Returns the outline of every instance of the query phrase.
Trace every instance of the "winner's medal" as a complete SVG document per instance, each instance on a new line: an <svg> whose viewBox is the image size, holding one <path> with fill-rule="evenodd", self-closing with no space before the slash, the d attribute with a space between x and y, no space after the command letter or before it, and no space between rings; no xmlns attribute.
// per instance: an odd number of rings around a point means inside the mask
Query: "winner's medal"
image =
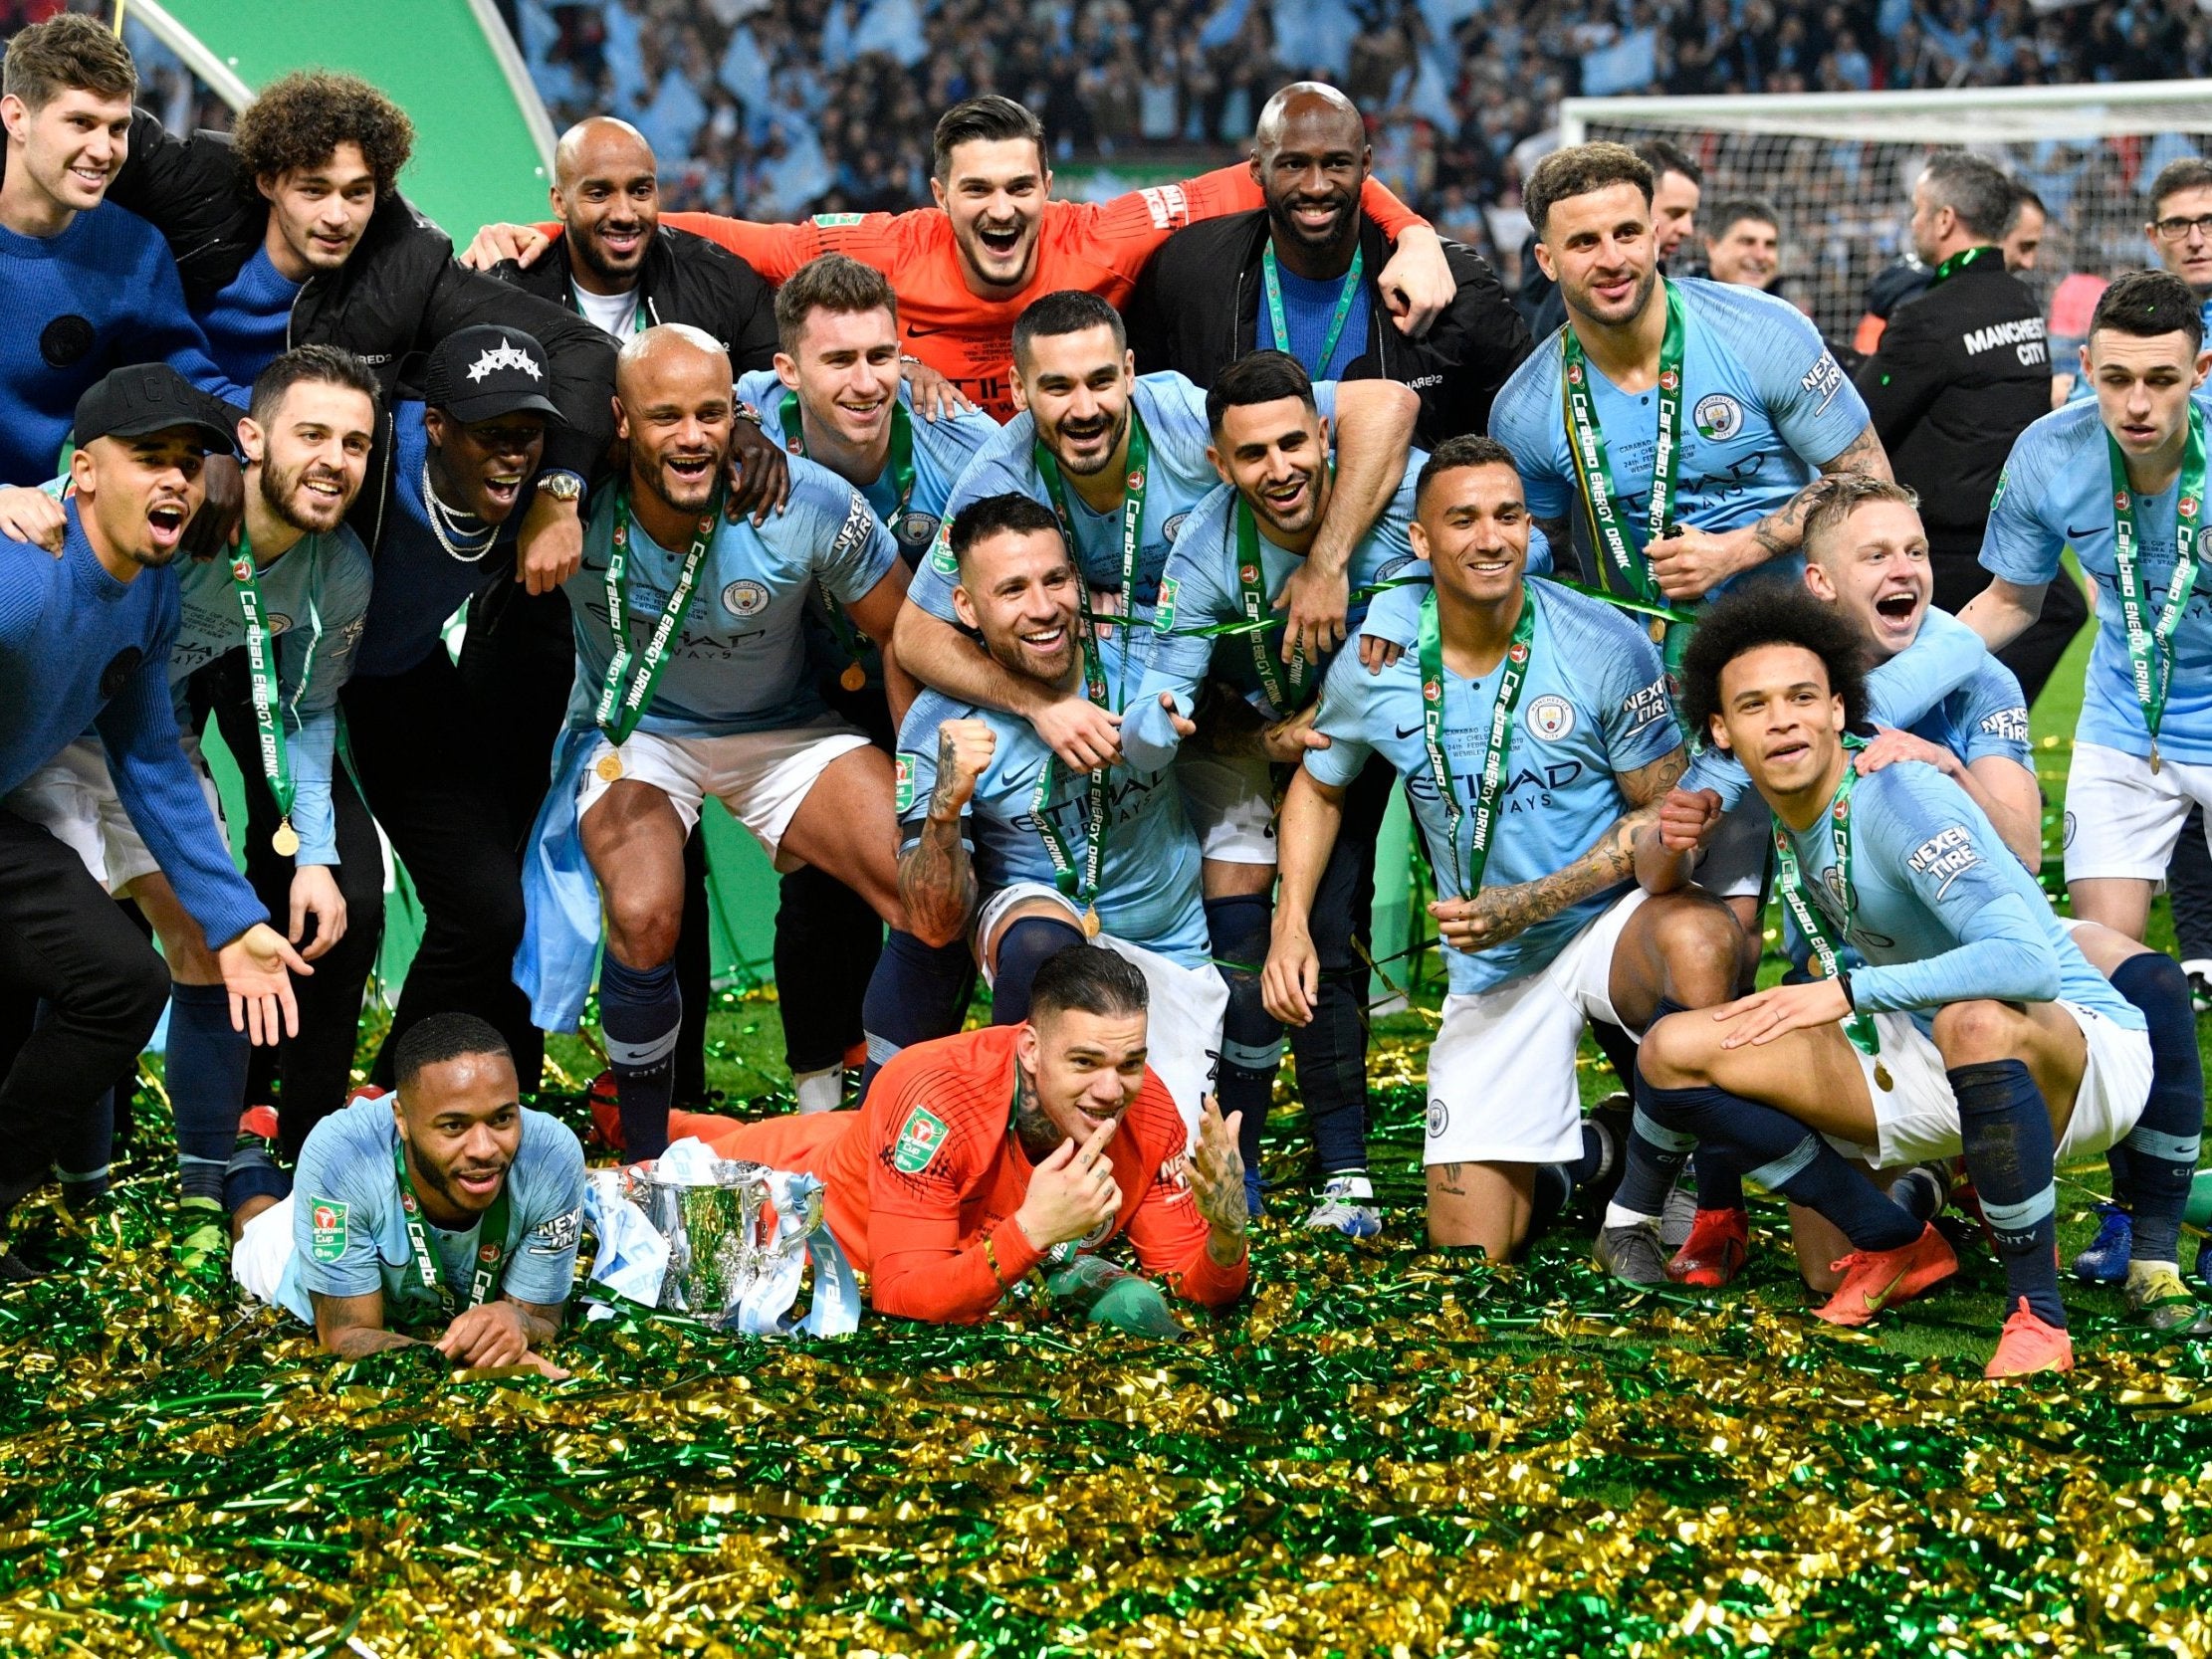
<svg viewBox="0 0 2212 1659"><path fill-rule="evenodd" d="M2149 738L2149 768L2154 776L2163 768L2157 740L2173 667L2172 642L2198 580L2197 521L2206 499L2207 472L2205 426L2202 411L2191 401L2176 503L2176 553L2164 600L2153 621L2140 569L2141 530L2135 499L2117 443L2107 435L2109 476L2114 513L2114 566L2133 690Z"/></svg>
<svg viewBox="0 0 2212 1659"><path fill-rule="evenodd" d="M1095 939L1101 932L1102 924L1094 903L1086 909L1081 920L1082 930L1087 939Z"/></svg>
<svg viewBox="0 0 2212 1659"><path fill-rule="evenodd" d="M303 843L291 820L298 791L292 772L279 707L280 688L250 538L242 528L240 546L229 570L243 621L249 672L249 691L255 721L260 768L281 817L271 837L271 847L280 857L294 857ZM312 642L294 701L294 708L305 694L315 651ZM310 602L311 623L318 642L322 632L319 614Z"/></svg>
<svg viewBox="0 0 2212 1659"><path fill-rule="evenodd" d="M917 482L912 425L908 410L894 398L890 413L890 442L886 468L891 474L895 502L882 521L895 527L907 513ZM867 671L860 660L862 648L844 609L825 597L825 607L832 627L849 659L837 678L839 686L849 694L857 694L867 687ZM801 411L796 394L787 392L779 408L779 421L788 454L806 457Z"/></svg>
<svg viewBox="0 0 2212 1659"><path fill-rule="evenodd" d="M1530 671L1538 600L1524 577L1521 609L1501 664L1501 676L1476 785L1461 898L1472 903L1481 887L1501 799L1505 791L1514 715ZM1434 589L1424 599L1420 619L1418 659L1422 683L1424 742L1429 765L1446 815L1446 836L1454 863L1458 857L1459 827L1465 813L1459 802L1445 748L1445 677L1439 621Z"/></svg>
<svg viewBox="0 0 2212 1659"><path fill-rule="evenodd" d="M597 760L594 769L599 778L610 783L623 777L624 768L618 752L611 749Z"/></svg>
<svg viewBox="0 0 2212 1659"><path fill-rule="evenodd" d="M1779 869L1779 890L1784 906L1808 941L1827 978L1841 977L1840 950L1825 915L1808 894L1800 865L1785 824L1776 816L1771 822ZM1846 765L1828 816L1833 838L1834 868L1844 910L1846 935L1856 905L1856 892L1851 879L1851 799L1858 776L1852 757L1865 742L1846 734ZM1894 1081L1880 1053L1880 1030L1872 1015L1855 1010L1843 1022L1847 1038L1860 1053L1871 1058L1874 1082L1883 1093L1893 1090Z"/></svg>

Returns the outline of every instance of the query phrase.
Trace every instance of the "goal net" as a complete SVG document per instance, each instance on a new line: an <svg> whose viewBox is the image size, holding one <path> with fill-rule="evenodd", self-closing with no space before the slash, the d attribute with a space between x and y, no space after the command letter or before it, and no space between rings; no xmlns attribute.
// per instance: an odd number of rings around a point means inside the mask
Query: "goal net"
<svg viewBox="0 0 2212 1659"><path fill-rule="evenodd" d="M1909 193L1925 156L1938 147L1964 147L1986 156L2035 189L2048 208L2049 224L2038 269L2025 277L2048 308L2069 276L2104 279L2157 261L2144 233L2149 181L2167 161L2212 150L2212 80L1959 91L1711 98L1575 99L1562 104L1563 141L1669 139L1704 169L1699 231L1713 229L1708 211L1726 197L1762 198L1782 216L1782 293L1805 308L1831 339L1850 341L1876 273L1908 250Z"/></svg>

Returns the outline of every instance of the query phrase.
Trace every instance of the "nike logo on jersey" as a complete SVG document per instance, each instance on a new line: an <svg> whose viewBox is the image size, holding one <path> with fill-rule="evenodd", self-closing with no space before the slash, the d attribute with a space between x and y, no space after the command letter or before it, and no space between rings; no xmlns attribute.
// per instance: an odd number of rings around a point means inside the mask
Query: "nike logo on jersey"
<svg viewBox="0 0 2212 1659"><path fill-rule="evenodd" d="M951 327L920 327L909 321L905 328L906 338L917 339L952 331Z"/></svg>
<svg viewBox="0 0 2212 1659"><path fill-rule="evenodd" d="M2095 525L2081 528L2067 527L2066 534L2071 541L2097 533L2101 530L2108 529L2110 525Z"/></svg>
<svg viewBox="0 0 2212 1659"><path fill-rule="evenodd" d="M1423 730L1423 726L1418 724L1414 726L1396 729L1396 735L1400 740L1409 737Z"/></svg>

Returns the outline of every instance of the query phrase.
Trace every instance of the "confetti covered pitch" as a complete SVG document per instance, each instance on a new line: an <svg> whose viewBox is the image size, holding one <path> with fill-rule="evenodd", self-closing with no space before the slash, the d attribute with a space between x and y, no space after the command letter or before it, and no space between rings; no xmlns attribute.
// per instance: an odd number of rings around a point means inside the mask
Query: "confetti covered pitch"
<svg viewBox="0 0 2212 1659"><path fill-rule="evenodd" d="M2114 1328L2108 1299L2076 1318L2086 1361L2074 1377L1999 1390L1977 1376L1997 1298L1994 1267L1871 1341L1840 1339L1806 1320L1769 1226L1754 1233L1760 1272L1749 1298L1621 1303L1564 1242L1513 1274L1411 1248L1260 1247L1257 1302L1180 1347L1146 1347L1034 1317L956 1334L874 1321L838 1345L737 1343L661 1321L598 1326L562 1345L575 1381L459 1381L396 1354L344 1368L228 1300L178 1287L130 1194L93 1240L62 1243L88 1270L0 1296L0 1650L10 1654L370 1655L642 1653L1041 1655L1098 1652L1293 1655L2031 1654L2212 1652L2212 1387L2204 1357ZM1387 1165L1404 1170L1418 1142L1413 1094L1401 1088L1386 1119Z"/></svg>

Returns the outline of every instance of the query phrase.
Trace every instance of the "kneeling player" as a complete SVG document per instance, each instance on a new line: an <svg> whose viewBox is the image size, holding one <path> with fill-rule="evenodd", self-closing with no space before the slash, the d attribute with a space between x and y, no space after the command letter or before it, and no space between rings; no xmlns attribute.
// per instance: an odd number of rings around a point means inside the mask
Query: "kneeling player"
<svg viewBox="0 0 2212 1659"><path fill-rule="evenodd" d="M941 946L973 931L975 953L993 987L995 1022L1013 1025L1028 1015L1030 982L1040 962L1093 935L1136 961L1154 988L1151 1059L1189 1125L1196 1127L1219 1045L1228 989L1212 959L1202 894L1199 843L1186 818L1171 761L1148 769L1131 763L1072 773L1022 716L925 691L901 726L899 805L906 842L899 861L900 894L918 937ZM956 610L1008 680L1049 698L1074 690L1119 715L1112 687L1131 693L1143 669L1110 682L1093 628L1079 612L1083 585L1054 513L1024 495L1007 494L976 500L956 516L948 536L959 570ZM1152 635L1138 630L1139 650L1150 649Z"/></svg>
<svg viewBox="0 0 2212 1659"><path fill-rule="evenodd" d="M1531 523L1511 456L1492 439L1461 437L1443 443L1421 471L1411 543L1431 564L1435 589L1422 608L1419 647L1373 676L1349 653L1330 669L1316 726L1330 745L1308 752L1284 802L1280 840L1281 886L1263 983L1269 1011L1293 1025L1311 1017L1320 966L1306 919L1341 820L1345 792L1372 752L1384 755L1404 777L1431 850L1452 990L1429 1065L1428 1217L1434 1243L1478 1246L1503 1261L1528 1238L1546 1165L1594 1175L1600 1155L1586 1150L1573 1057L1587 1018L1638 1030L1666 1009L1708 1005L1728 996L1740 943L1736 924L1717 902L1689 893L1651 903L1631 882L1634 835L1685 766L1657 649L1614 608L1524 576ZM1552 1178L1545 1208L1564 1198L1564 1181Z"/></svg>
<svg viewBox="0 0 2212 1659"><path fill-rule="evenodd" d="M1244 1185L1233 1114L1225 1122L1210 1100L1191 1154L1184 1121L1147 1059L1149 989L1137 966L1112 951L1076 943L1035 969L1026 1020L909 1046L887 1064L860 1110L736 1125L725 1119L675 1113L672 1133L699 1136L726 1156L819 1174L830 1228L856 1268L868 1274L870 1305L878 1312L937 1323L972 1324L988 1316L1032 1271L1064 1266L1126 1231L1141 1267L1181 1298L1212 1308L1233 1303L1248 1281Z"/></svg>
<svg viewBox="0 0 2212 1659"><path fill-rule="evenodd" d="M547 1029L574 1029L599 926L592 888L603 894L607 948L598 977L603 1027L631 1155L656 1156L664 1141L682 1012L673 960L684 907L683 850L708 794L719 797L782 870L809 864L855 890L895 929L906 926L897 898L892 763L860 730L828 712L806 668L800 617L818 581L869 637L888 640L907 577L891 535L852 487L808 461L792 460L789 508L760 524L727 521L721 486L736 418L728 355L700 330L670 323L645 330L623 348L616 372L618 428L628 447L627 474L591 510L584 564L568 578L577 665L566 735L526 876L530 927L518 970ZM885 680L894 708L904 708L912 689L887 648Z"/></svg>
<svg viewBox="0 0 2212 1659"><path fill-rule="evenodd" d="M555 1119L519 1105L515 1064L500 1034L472 1014L428 1016L401 1036L395 1048L396 1094L360 1098L311 1131L297 1168L294 1194L249 1221L231 1256L233 1276L249 1293L313 1325L324 1349L347 1359L426 1341L460 1366L531 1365L556 1378L567 1375L539 1352L559 1331L574 1271L584 1192L583 1156L577 1137ZM446 1328L434 1339L406 1336L393 1327L442 1321Z"/></svg>
<svg viewBox="0 0 2212 1659"><path fill-rule="evenodd" d="M1820 1317L1857 1326L1955 1272L1951 1248L1928 1226L1893 1203L1824 1138L1860 1144L1879 1167L1962 1152L2006 1269L2009 1316L1986 1374L2000 1377L2073 1364L2055 1258L2055 1154L2091 1155L2130 1133L2143 1114L2153 1069L2142 1017L2086 960L2036 885L1965 791L1930 765L1898 764L1862 777L1853 762L1866 701L1859 635L1846 618L1803 593L1753 590L1709 610L1684 664L1685 714L1742 762L1773 814L1784 901L1824 967L1824 977L1654 1025L1641 1052L1638 1110L1661 1135L1712 1144L1733 1167L1825 1216L1852 1240L1840 1287ZM1617 1201L1630 1208L1657 1208L1635 1163ZM1872 965L1840 972L1839 951L1847 941Z"/></svg>

